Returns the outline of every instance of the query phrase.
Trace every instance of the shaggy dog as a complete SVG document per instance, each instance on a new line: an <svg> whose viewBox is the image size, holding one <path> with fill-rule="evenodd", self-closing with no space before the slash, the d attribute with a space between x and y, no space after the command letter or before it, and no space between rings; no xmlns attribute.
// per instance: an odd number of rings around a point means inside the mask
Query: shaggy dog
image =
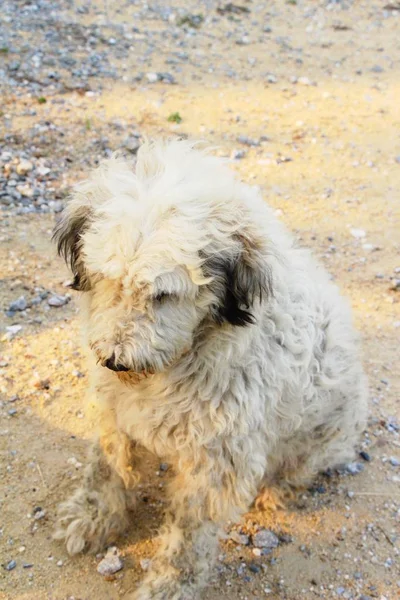
<svg viewBox="0 0 400 600"><path fill-rule="evenodd" d="M327 275L305 250L299 248L255 189L238 181L222 161L184 141L145 143L139 151L136 169L118 156L107 160L77 187L55 232L59 252L70 262L74 278L72 287L80 292L84 334L94 362L90 369L92 387L102 405L102 427L81 487L60 507L56 538L65 540L70 555L86 550L98 551L128 525L127 508L140 477L140 451L143 447L173 465L174 477L168 489L169 507L158 550L144 581L132 597L136 600L198 598L214 560L221 526L250 507L259 490L277 485L296 486L309 483L319 471L350 461L366 420L367 392L348 307Z"/></svg>

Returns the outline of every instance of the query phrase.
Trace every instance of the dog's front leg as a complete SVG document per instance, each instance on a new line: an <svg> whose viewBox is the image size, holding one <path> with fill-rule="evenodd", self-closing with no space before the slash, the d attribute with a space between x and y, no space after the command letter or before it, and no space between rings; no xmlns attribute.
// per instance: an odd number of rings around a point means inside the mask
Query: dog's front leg
<svg viewBox="0 0 400 600"><path fill-rule="evenodd" d="M232 456L226 461L203 455L202 459L186 467L173 481L170 487L171 505L166 522L160 537L160 547L152 563L152 567L136 592L131 596L129 600L185 600L198 599L201 589L206 584L217 554L219 533L228 520L236 518L249 507L256 492L256 480L249 475L245 479L241 477L238 485L238 477Z"/></svg>
<svg viewBox="0 0 400 600"><path fill-rule="evenodd" d="M128 503L132 495L132 491L139 479L138 473L133 469L134 463L134 444L126 435L114 428L109 428L100 435L92 447L88 464L85 469L83 485L74 492L70 498L59 506L57 526L54 535L55 539L61 539L65 540L67 551L72 555L82 551L96 552L114 539L127 526L127 515Z"/></svg>

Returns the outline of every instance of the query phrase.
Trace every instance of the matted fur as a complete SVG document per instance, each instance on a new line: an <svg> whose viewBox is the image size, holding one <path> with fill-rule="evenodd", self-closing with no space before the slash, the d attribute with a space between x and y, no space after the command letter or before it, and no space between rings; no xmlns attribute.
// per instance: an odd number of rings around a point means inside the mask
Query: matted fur
<svg viewBox="0 0 400 600"><path fill-rule="evenodd" d="M103 429L86 472L84 483L61 508L56 537L65 539L69 553L98 549L125 527L128 501L139 479L141 446L173 464L175 475L168 490L170 505L159 550L144 581L132 598L197 599L215 557L219 529L229 519L235 519L250 506L260 488L281 484L293 486L309 483L319 471L350 461L366 420L367 390L348 306L323 269L316 264L307 250L299 249L256 190L238 181L222 161L184 141L146 143L139 151L136 169L120 157L109 158L76 189L54 234L60 251L71 264L75 289L81 290L81 315L87 343L92 350L91 383L102 408Z"/></svg>

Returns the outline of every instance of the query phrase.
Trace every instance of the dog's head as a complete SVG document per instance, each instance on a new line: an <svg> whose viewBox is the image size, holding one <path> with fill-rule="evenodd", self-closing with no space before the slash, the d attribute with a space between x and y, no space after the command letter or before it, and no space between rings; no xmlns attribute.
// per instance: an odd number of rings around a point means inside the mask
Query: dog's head
<svg viewBox="0 0 400 600"><path fill-rule="evenodd" d="M253 325L261 300L271 292L271 278L266 258L267 250L258 223L260 208L253 210L254 192L237 181L220 160L194 148L189 142L176 141L167 143L146 144L140 149L135 172L127 162L117 157L107 160L93 173L88 181L78 186L53 234L60 252L70 265L73 275L72 288L81 292L88 342L103 366L117 372L143 373L150 374L165 370L193 347L200 331L212 327L239 327Z"/></svg>

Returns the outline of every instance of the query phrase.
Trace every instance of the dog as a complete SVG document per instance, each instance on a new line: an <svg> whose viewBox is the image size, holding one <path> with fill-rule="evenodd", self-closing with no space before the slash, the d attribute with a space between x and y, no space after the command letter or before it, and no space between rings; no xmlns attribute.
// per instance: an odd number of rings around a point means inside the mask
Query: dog
<svg viewBox="0 0 400 600"><path fill-rule="evenodd" d="M174 475L167 491L169 506L156 555L144 579L131 598L181 600L198 598L214 563L220 532L228 520L235 520L250 507L260 491L279 485L291 488L309 484L320 471L350 462L367 421L367 387L349 307L329 277L306 250L299 248L256 189L239 181L222 159L186 140L145 142L138 151L136 167L117 155L105 160L86 181L77 186L54 232L59 252L69 263L73 276L72 288L79 292L84 336L90 351L90 380L101 407L101 433L94 445L81 487L60 507L55 538L65 540L68 552L98 551L112 541L128 524L128 509L140 477L140 454L143 448L172 464Z"/></svg>

